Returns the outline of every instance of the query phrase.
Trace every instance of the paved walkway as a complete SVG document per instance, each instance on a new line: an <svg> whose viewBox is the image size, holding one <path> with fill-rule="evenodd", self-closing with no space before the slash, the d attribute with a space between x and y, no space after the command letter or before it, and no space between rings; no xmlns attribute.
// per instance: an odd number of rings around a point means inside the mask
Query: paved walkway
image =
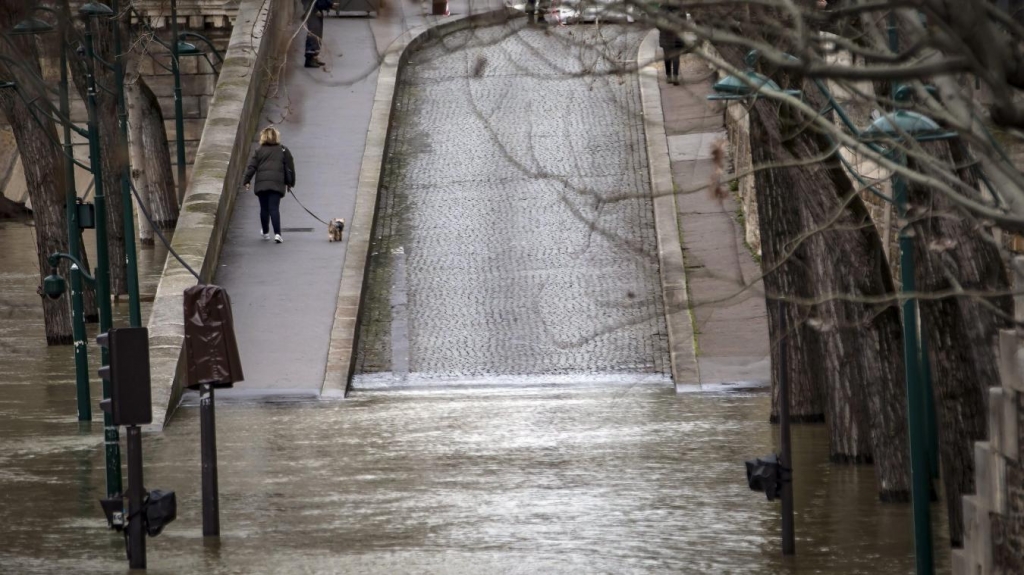
<svg viewBox="0 0 1024 575"><path fill-rule="evenodd" d="M236 331L246 379L224 395L317 395L323 382L332 324L347 242L328 243L326 226L307 215L290 195L282 201L283 245L260 240L258 199L250 192L241 191L233 215L215 281L231 292ZM376 18L327 17L325 23L323 59L329 64L323 69L303 68L304 32L292 41L282 87L266 104L259 128L275 124L296 160L297 185L294 191L304 205L325 220L338 217L351 221L358 178L377 81L378 58L397 37L410 28L427 23L429 4L389 0ZM452 14L467 12L467 1L452 2Z"/></svg>
<svg viewBox="0 0 1024 575"><path fill-rule="evenodd" d="M679 86L668 85L662 73L660 80L664 118L674 183L677 190L677 206L698 345L698 359L702 384L733 383L767 383L770 379L769 339L762 283L754 280L760 275L760 267L753 259L743 240L743 231L736 220L737 205L731 194L720 204L706 189L713 170L711 152L714 142L726 137L721 110L718 105L707 100L713 81L708 68L696 56L683 58L680 70L684 83ZM750 289L740 290L752 282Z"/></svg>
<svg viewBox="0 0 1024 575"><path fill-rule="evenodd" d="M604 76L623 60L633 61L644 31L623 26L532 27L522 18L505 24L463 31L426 46L411 56L396 97L395 126L378 214L357 370L363 374L352 383L354 388L395 385L591 382L599 380L668 382L668 348L658 269L657 246L643 137L639 84L636 74Z"/></svg>

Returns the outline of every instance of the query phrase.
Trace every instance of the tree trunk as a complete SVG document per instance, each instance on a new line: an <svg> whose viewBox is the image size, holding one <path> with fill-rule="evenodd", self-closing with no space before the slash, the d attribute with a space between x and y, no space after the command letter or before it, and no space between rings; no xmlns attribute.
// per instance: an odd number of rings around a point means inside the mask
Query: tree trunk
<svg viewBox="0 0 1024 575"><path fill-rule="evenodd" d="M32 76L41 77L38 55L31 37L13 36L0 41L0 55L22 63L26 70L18 66L8 66L0 59L0 72L6 78L14 80L17 86L17 94L12 90L0 90L0 107L12 128L23 163L24 171L33 209L40 280L51 273L47 256L56 252L68 252L68 239L63 162L58 147L57 130L44 112L29 107L26 103L45 96L42 84ZM42 297L46 342L51 345L72 343L72 329L69 296L66 294L55 300ZM13 3L0 7L0 29L8 29L28 13L21 3ZM61 275L68 279L70 271L66 261L60 267Z"/></svg>
<svg viewBox="0 0 1024 575"><path fill-rule="evenodd" d="M156 96L141 76L137 83L140 99L140 109L144 141L145 165L144 169L150 184L152 212L154 224L165 230L175 228L179 214L179 202L170 160L171 154L161 108Z"/></svg>
<svg viewBox="0 0 1024 575"><path fill-rule="evenodd" d="M759 223L762 245L762 268L766 273L763 279L767 300L772 365L778 365L781 359L779 343L784 336L790 400L790 416L792 422L819 422L824 420L823 374L819 362L823 355L822 343L819 333L809 328L806 321L808 314L807 308L794 304L785 305L787 333L781 333L777 298L782 297L810 300L813 296L808 269L808 255L806 246L800 246L790 255L790 242L801 234L803 226L799 211L793 204L791 174L783 170L760 170L755 173L755 190L759 213ZM754 166L769 161L781 147L777 126L770 126L755 120L752 113L750 124L752 158ZM778 371L772 369L772 422L778 421Z"/></svg>
<svg viewBox="0 0 1024 575"><path fill-rule="evenodd" d="M999 381L995 337L1006 322L985 303L1012 316L1012 299L1006 295L990 297L946 297L920 300L922 330L927 338L934 389L941 469L949 517L949 531L952 544L959 547L963 542L962 495L974 493L974 442L986 439L986 389ZM1007 290L1009 284L1004 264L990 229L957 207L943 194L915 184L908 187L909 218L914 236L915 275L917 291L928 294L956 289L957 283L962 289L988 293ZM968 165L960 143L953 141L923 144L924 149L944 165ZM971 172L962 171L957 174L970 190L977 190L977 181ZM907 161L909 168L926 173L931 171L911 158Z"/></svg>
<svg viewBox="0 0 1024 575"><path fill-rule="evenodd" d="M133 168L131 174L137 195L136 199L138 210L137 218L140 242L142 247L152 247L154 243L154 236L152 226L142 212L144 210L152 215L151 186L147 171L144 169L146 152L142 115L144 106L140 92L138 76L130 80L126 79L126 94L129 117L129 131L130 157Z"/></svg>
<svg viewBox="0 0 1024 575"><path fill-rule="evenodd" d="M909 496L909 464L906 438L905 401L900 350L899 316L894 305L878 307L860 302L828 299L833 296L890 295L894 292L880 240L864 207L838 162L762 170L755 175L759 208L766 291L816 302L791 315L793 331L801 336L787 346L795 415L812 406L825 412L833 461L876 462L880 496L884 500L906 500ZM815 156L830 148L829 143L808 129L785 135L778 106L762 98L753 105L750 118L754 165L792 161ZM770 331L777 331L777 319L770 313ZM815 232L797 245L799 237Z"/></svg>

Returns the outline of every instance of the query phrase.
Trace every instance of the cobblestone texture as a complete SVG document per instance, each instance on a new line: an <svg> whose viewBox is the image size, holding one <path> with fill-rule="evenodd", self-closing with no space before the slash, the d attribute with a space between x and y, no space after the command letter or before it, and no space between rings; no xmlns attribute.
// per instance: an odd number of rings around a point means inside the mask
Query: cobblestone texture
<svg viewBox="0 0 1024 575"><path fill-rule="evenodd" d="M402 75L378 213L357 367L360 374L392 372L392 365L405 366L417 380L523 375L668 374L669 368L663 305L659 285L656 242L643 139L638 82L634 72L618 73L620 67L634 61L641 30L616 26L557 28L533 28L517 23L462 32L427 45L412 56ZM407 290L407 305L393 305L395 290Z"/></svg>

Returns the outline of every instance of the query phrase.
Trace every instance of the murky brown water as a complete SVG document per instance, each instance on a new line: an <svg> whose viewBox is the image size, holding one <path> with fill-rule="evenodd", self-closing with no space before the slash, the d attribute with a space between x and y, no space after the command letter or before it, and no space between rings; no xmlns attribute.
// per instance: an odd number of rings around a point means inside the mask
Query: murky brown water
<svg viewBox="0 0 1024 575"><path fill-rule="evenodd" d="M910 506L878 504L871 468L830 466L821 427L794 428L797 557L783 560L779 552L778 504L746 489L742 460L772 450L775 429L766 423L768 399L764 392L677 396L665 386L614 386L361 393L344 402L221 405L218 412L222 538L205 546L200 531L198 411L184 406L163 435L145 438L147 487L177 490L180 518L159 537L148 541L149 572L158 574L347 573L912 573ZM80 428L76 420L71 347L43 347L30 228L2 222L0 234L0 574L128 572L121 539L106 529L97 501L105 489L100 424ZM144 266L143 291L151 294L163 252L155 249ZM936 534L945 533L941 508L935 505ZM936 558L943 572L948 571L948 554ZM947 548L938 534L935 548Z"/></svg>

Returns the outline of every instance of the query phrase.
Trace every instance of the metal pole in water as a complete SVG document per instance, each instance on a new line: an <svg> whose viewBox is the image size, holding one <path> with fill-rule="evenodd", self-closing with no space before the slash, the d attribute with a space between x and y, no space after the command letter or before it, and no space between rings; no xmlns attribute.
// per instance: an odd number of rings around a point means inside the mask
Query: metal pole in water
<svg viewBox="0 0 1024 575"><path fill-rule="evenodd" d="M77 263L72 263L71 268L71 294L73 314L73 325L74 351L76 370L76 391L79 421L91 421L91 404L88 374L88 366L86 340L86 333L84 321L84 312L81 271Z"/></svg>
<svg viewBox="0 0 1024 575"><path fill-rule="evenodd" d="M219 501L218 488L214 390L212 384L201 384L200 411L202 473L202 503L203 537L219 537Z"/></svg>
<svg viewBox="0 0 1024 575"><path fill-rule="evenodd" d="M143 523L143 507L144 497L141 428L136 425L127 426L128 472L129 519L127 528L128 532L127 540L129 564L131 569L146 569L145 533Z"/></svg>
<svg viewBox="0 0 1024 575"><path fill-rule="evenodd" d="M780 327L779 352L779 392L780 396L779 403L780 433L781 451L780 463L783 481L782 486L782 549L783 555L795 555L794 507L793 502L791 446L790 425L790 402L788 384L786 351L787 327L785 303L779 299L778 310Z"/></svg>

